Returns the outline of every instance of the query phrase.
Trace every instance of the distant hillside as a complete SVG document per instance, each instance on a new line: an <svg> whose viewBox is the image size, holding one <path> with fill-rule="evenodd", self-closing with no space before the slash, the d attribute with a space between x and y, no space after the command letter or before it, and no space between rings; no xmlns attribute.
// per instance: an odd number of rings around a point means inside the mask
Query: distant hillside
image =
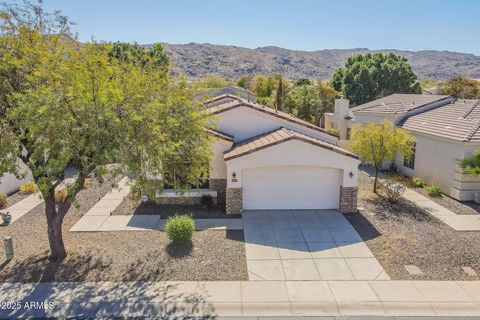
<svg viewBox="0 0 480 320"><path fill-rule="evenodd" d="M377 52L366 49L335 49L312 51L311 52L290 50L272 46L253 49L231 46L191 43L178 45L166 44L166 49L175 64L174 71L195 78L207 75L217 75L228 78L236 78L248 74L268 74L279 73L290 79L295 79L303 77L325 79L329 80L335 69L343 66L347 58L354 55L370 52ZM444 80L456 75L461 75L480 79L480 57L470 54L442 51L417 51L379 50L383 52L391 52L404 56L408 59L419 79L424 80Z"/></svg>

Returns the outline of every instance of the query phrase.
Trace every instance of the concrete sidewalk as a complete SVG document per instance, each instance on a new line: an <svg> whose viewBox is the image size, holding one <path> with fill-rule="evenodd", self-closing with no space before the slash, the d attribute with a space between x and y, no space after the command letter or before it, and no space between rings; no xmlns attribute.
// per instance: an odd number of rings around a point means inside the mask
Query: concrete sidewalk
<svg viewBox="0 0 480 320"><path fill-rule="evenodd" d="M43 203L43 199L40 193L38 192L37 192L1 211L6 211L11 213L12 217L11 223L15 222L17 220L40 204Z"/></svg>
<svg viewBox="0 0 480 320"><path fill-rule="evenodd" d="M229 281L225 282L141 282L55 283L25 284L0 284L0 301L8 303L0 309L0 317L75 317L126 316L173 317L196 316L206 317L223 316L343 316L347 315L410 316L480 316L480 282L400 281ZM43 307L33 302L43 302Z"/></svg>

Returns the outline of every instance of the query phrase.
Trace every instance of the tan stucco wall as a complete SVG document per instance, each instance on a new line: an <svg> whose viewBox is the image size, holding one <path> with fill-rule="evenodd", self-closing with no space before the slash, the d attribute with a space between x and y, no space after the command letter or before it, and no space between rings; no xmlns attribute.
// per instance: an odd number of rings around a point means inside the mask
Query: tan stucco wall
<svg viewBox="0 0 480 320"><path fill-rule="evenodd" d="M450 189L455 183L456 162L461 159L477 150L480 150L480 144L455 142L450 140L444 139L412 132L412 134L416 140L415 166L414 170L403 166L403 156L397 157L397 167L399 171L409 176L417 176L423 179L427 183L438 183L443 192L453 197L457 197L457 194Z"/></svg>
<svg viewBox="0 0 480 320"><path fill-rule="evenodd" d="M212 143L212 147L215 153L213 160L210 161L210 171L209 175L211 179L225 179L227 172L226 166L224 158L224 151L229 150L232 144L222 140L218 139Z"/></svg>

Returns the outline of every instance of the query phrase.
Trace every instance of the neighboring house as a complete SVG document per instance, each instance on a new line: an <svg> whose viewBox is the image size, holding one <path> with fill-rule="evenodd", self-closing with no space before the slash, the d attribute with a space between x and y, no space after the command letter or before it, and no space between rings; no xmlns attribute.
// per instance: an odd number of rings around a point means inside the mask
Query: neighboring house
<svg viewBox="0 0 480 320"><path fill-rule="evenodd" d="M13 174L7 173L0 177L0 193L4 193L8 195L17 191L18 191L19 187L21 184L29 181L33 178L31 173L23 162L18 158L18 165L19 171L24 173L27 172L24 177L20 179Z"/></svg>
<svg viewBox="0 0 480 320"><path fill-rule="evenodd" d="M338 209L344 213L357 211L357 177L359 161L357 156L337 146L337 137L316 126L285 113L229 95L223 95L206 102L209 112L214 115L215 127L209 130L215 137L213 144L215 151L215 157L211 164L209 189L217 192L218 202L225 202L227 214L238 214L245 210L280 209Z"/></svg>
<svg viewBox="0 0 480 320"><path fill-rule="evenodd" d="M255 102L257 98L255 94L254 94L249 91L242 88L230 85L226 85L219 88L205 90L197 94L197 98L199 98L203 100L211 98L225 95L229 95L238 97L245 100Z"/></svg>
<svg viewBox="0 0 480 320"><path fill-rule="evenodd" d="M414 155L410 158L406 159L400 154L395 161L397 170L409 176L417 176L423 179L428 183L437 183L444 193L458 200L467 201L473 200L473 193L480 191L480 177L469 177L461 173L458 162L475 151L480 150L480 101L457 99L450 96L438 95L394 94L389 96L363 104L353 108L348 108L348 100L340 99L335 102L335 112L326 114L325 125L326 129L334 127L338 129L340 137L339 145L346 147L349 143L351 129L355 124L378 123L382 122L386 119L409 131L416 140Z"/></svg>

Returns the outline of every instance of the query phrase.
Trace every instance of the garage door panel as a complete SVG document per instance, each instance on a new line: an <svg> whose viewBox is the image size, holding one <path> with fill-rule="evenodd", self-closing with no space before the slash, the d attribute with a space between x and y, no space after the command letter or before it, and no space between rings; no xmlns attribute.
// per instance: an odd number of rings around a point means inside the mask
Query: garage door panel
<svg viewBox="0 0 480 320"><path fill-rule="evenodd" d="M244 209L250 210L255 209L333 209L338 207L340 176L340 171L337 169L318 167L307 167L294 166L290 167L277 167L259 168L244 170L243 175L243 195Z"/></svg>

